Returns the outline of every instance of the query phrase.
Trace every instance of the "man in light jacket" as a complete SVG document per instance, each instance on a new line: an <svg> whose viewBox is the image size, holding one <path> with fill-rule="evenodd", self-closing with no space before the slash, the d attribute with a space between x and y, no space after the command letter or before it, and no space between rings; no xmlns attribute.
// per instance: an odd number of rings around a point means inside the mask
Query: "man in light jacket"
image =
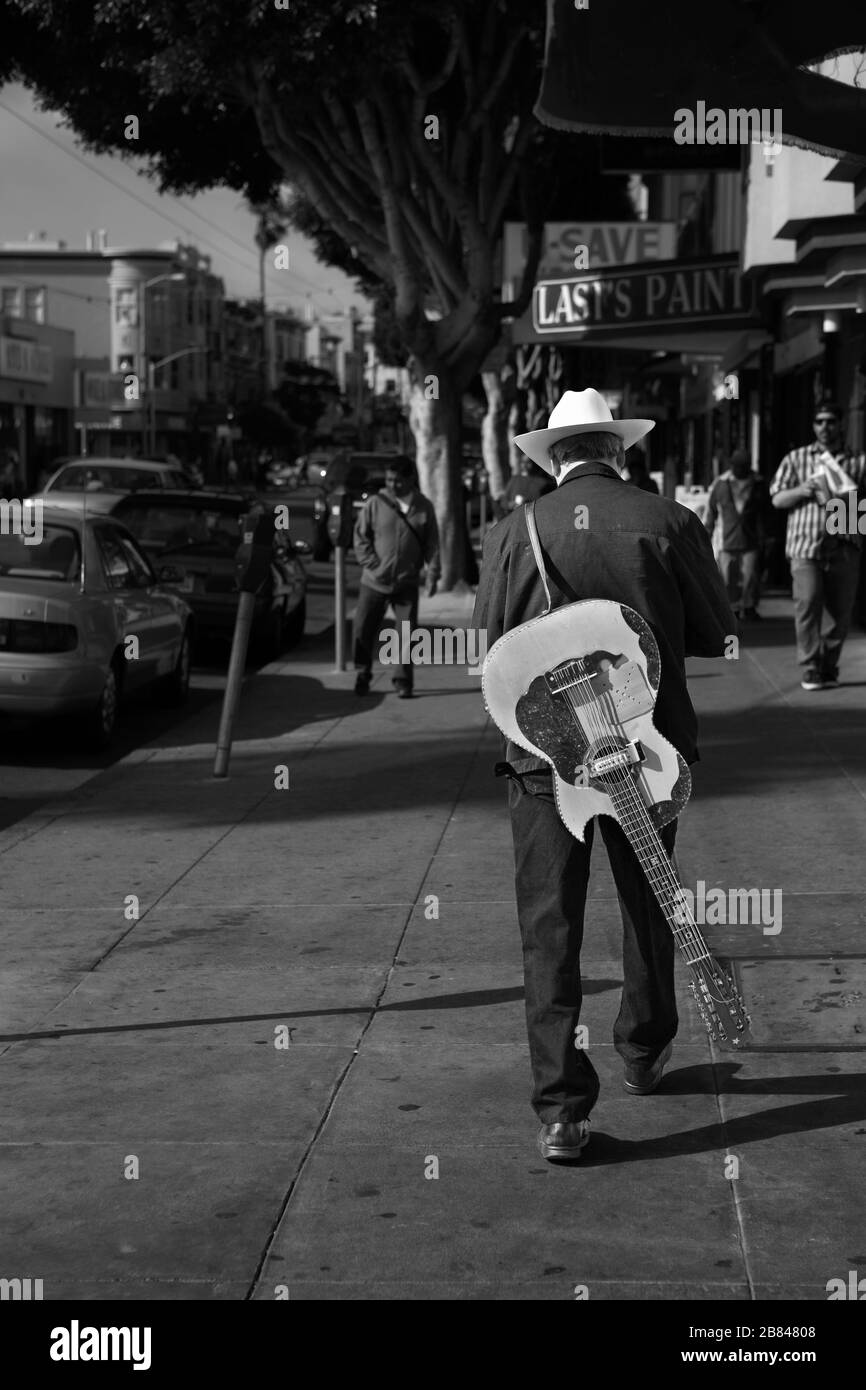
<svg viewBox="0 0 866 1390"><path fill-rule="evenodd" d="M398 632L402 635L404 621L412 632L417 624L420 571L426 566L426 590L429 597L435 593L440 572L438 529L432 502L413 486L413 465L409 459L398 455L386 468L384 488L366 500L357 519L354 532L354 553L363 570L354 618L353 638L356 675L355 692L360 695L369 693L375 642L388 604L392 605ZM409 663L397 666L392 682L400 699L413 695L413 668Z"/></svg>

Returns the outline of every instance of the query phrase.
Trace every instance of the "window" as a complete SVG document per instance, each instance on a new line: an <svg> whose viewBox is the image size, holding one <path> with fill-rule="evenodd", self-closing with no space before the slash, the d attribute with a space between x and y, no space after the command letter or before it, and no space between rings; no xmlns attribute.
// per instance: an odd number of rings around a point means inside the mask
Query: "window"
<svg viewBox="0 0 866 1390"><path fill-rule="evenodd" d="M45 291L44 287L25 288L25 318L40 325L45 322Z"/></svg>
<svg viewBox="0 0 866 1390"><path fill-rule="evenodd" d="M70 528L44 522L41 542L32 545L32 536L23 534L0 534L0 577L32 577L63 582L74 582L78 577L80 569L80 544L78 534Z"/></svg>
<svg viewBox="0 0 866 1390"><path fill-rule="evenodd" d="M130 588L134 586L134 575L131 563L121 542L119 534L115 531L106 527L99 527L95 532L105 575L109 588L116 589Z"/></svg>
<svg viewBox="0 0 866 1390"><path fill-rule="evenodd" d="M4 316L21 318L22 314L22 290L17 287L4 287L0 293L0 307Z"/></svg>
<svg viewBox="0 0 866 1390"><path fill-rule="evenodd" d="M180 359L176 358L172 362L168 364L169 368L169 389L173 391L178 391L180 384Z"/></svg>
<svg viewBox="0 0 866 1390"><path fill-rule="evenodd" d="M136 326L138 319L138 293L136 287L121 287L116 290L115 301L115 324L130 327Z"/></svg>
<svg viewBox="0 0 866 1390"><path fill-rule="evenodd" d="M112 531L111 535L116 537L127 558L132 576L132 581L136 587L144 588L156 583L156 577L148 560L131 538Z"/></svg>

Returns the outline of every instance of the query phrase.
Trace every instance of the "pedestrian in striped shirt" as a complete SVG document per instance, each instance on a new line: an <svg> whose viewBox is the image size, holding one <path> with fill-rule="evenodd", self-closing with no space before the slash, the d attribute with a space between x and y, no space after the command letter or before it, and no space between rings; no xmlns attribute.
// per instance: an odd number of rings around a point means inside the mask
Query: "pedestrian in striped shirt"
<svg viewBox="0 0 866 1390"><path fill-rule="evenodd" d="M811 691L838 684L840 654L850 625L859 578L861 541L858 533L838 533L838 528L828 527L827 504L831 494L820 466L830 457L858 488L858 496L866 496L866 454L853 455L842 447L842 409L836 402L826 401L817 407L813 422L815 442L789 452L782 461L769 487L773 507L788 511L785 553L791 566L798 661L803 669L802 688ZM823 610L830 617L830 627L822 633Z"/></svg>

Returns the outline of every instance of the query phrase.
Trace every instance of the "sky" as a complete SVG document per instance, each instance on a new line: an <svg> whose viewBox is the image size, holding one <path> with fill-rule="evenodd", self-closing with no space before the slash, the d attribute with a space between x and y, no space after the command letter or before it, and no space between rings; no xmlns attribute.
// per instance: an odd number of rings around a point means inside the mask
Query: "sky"
<svg viewBox="0 0 866 1390"><path fill-rule="evenodd" d="M259 298L258 253L254 240L255 220L236 191L223 189L185 198L159 194L157 185L138 171L132 160L86 152L56 114L39 111L29 91L19 84L6 84L0 90L0 243L26 240L30 232L46 232L48 241L64 240L69 248L84 249L87 231L106 228L108 246L153 245L177 237L212 257L212 270L224 279L228 298ZM338 270L318 263L311 242L293 231L283 239L289 248L289 269L275 270L272 255L265 285L269 307L289 307L302 316L309 295L316 316L344 314L353 303L363 311L367 304L354 290L352 281Z"/></svg>

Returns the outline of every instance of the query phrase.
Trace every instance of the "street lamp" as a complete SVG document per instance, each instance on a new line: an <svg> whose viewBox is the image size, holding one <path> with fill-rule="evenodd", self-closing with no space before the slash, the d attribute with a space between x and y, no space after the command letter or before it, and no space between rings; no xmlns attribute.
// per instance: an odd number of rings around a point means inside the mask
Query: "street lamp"
<svg viewBox="0 0 866 1390"><path fill-rule="evenodd" d="M149 381L149 373L146 368L147 359L146 344L146 293L148 289L161 283L171 281L177 282L186 280L185 272L172 272L162 274L140 283L138 287L141 354L141 360L145 370L143 374ZM148 416L150 409L150 395L148 386L148 395L142 413L142 452L145 457L148 452Z"/></svg>
<svg viewBox="0 0 866 1390"><path fill-rule="evenodd" d="M172 361L192 354L209 352L210 348L203 346L192 346L172 353L154 362L149 362L147 370L147 408L146 415L149 419L150 425L150 451L155 451L156 445L156 428L154 402L155 388L155 374L157 370Z"/></svg>

